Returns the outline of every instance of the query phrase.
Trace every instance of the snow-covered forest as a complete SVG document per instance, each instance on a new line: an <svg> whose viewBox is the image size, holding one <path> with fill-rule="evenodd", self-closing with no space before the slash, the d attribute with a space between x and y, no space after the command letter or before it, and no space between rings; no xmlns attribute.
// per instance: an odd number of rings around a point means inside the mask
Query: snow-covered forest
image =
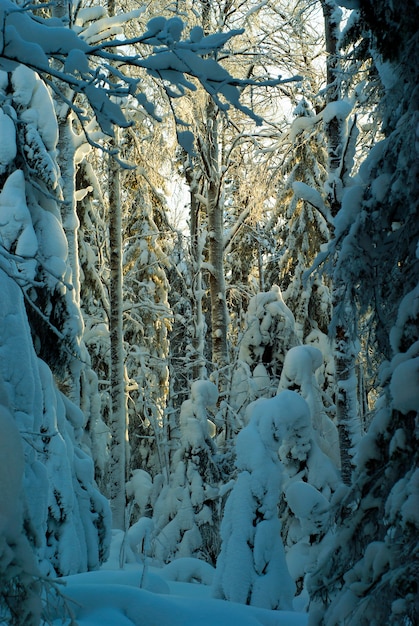
<svg viewBox="0 0 419 626"><path fill-rule="evenodd" d="M131 0L55 0L47 3L0 0L0 625L158 626L413 626L419 622L419 479L418 456L419 366L419 0L181 0L140 4Z"/></svg>

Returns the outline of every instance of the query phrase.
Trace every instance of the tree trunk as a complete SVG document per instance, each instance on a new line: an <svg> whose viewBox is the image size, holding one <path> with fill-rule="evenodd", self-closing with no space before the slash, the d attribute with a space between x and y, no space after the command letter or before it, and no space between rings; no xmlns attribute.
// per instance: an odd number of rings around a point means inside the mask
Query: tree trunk
<svg viewBox="0 0 419 626"><path fill-rule="evenodd" d="M336 418L339 435L342 479L347 484L351 483L352 468L351 451L355 434L359 427L357 423L359 419L356 386L355 366L357 353L354 334L356 326L356 317L350 290L348 290L341 272L341 265L337 264L333 271L332 299L335 322L335 370L336 392ZM341 208L343 181L341 181L343 148L345 136L345 121L336 116L324 125L328 144L328 168L327 195L331 213L334 218ZM326 63L327 79L326 104L337 101L341 98L340 79L342 70L339 55L338 43L339 25L339 13L333 0L321 0L324 18L325 36L327 59Z"/></svg>
<svg viewBox="0 0 419 626"><path fill-rule="evenodd" d="M111 362L110 367L110 384L111 406L110 428L112 437L110 458L109 479L110 500L113 519L113 528L124 529L125 525L125 498L127 434L127 408L125 388L123 334L122 320L123 304L122 247L122 223L120 193L120 173L119 164L109 155L109 228L110 250L110 317L109 321ZM118 134L115 129L116 136L113 142L115 146L118 142Z"/></svg>
<svg viewBox="0 0 419 626"><path fill-rule="evenodd" d="M109 466L110 492L110 503L112 514L112 526L116 529L125 529L125 519L126 497L125 491L127 460L128 434L127 425L127 399L125 385L125 378L123 336L123 284L122 251L123 240L122 233L122 214L120 192L120 167L115 159L109 154L108 176L109 206L110 271L110 317L109 321L111 361L110 366L110 386L111 404L110 427L112 440ZM119 131L115 126L114 131L115 135L110 144L110 148L119 149ZM108 0L108 12L111 17L115 14L115 0Z"/></svg>
<svg viewBox="0 0 419 626"><path fill-rule="evenodd" d="M208 99L206 114L208 150L208 157L207 161L209 169L207 184L208 238L208 247L210 270L209 282L210 286L211 314L212 360L219 370L225 367L229 362L228 354L227 333L228 317L226 301L226 291L224 271L224 212L222 204L220 174L219 169L217 119L218 111L216 106L211 99Z"/></svg>
<svg viewBox="0 0 419 626"><path fill-rule="evenodd" d="M200 203L197 199L198 190L198 182L197 177L192 167L186 167L185 172L186 180L188 184L190 192L190 230L192 265L192 292L191 296L194 303L194 311L192 344L194 349L194 362L192 374L193 380L200 379L207 379L207 374L204 352L205 348L205 338L206 324L203 309L203 299L204 293L202 281L202 258L203 254L202 235L200 231Z"/></svg>

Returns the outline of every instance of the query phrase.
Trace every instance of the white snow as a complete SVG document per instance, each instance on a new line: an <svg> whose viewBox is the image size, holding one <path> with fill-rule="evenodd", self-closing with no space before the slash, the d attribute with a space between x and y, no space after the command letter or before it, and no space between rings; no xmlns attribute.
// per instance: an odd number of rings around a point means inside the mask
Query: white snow
<svg viewBox="0 0 419 626"><path fill-rule="evenodd" d="M166 568L161 569L151 568L148 574L150 580L154 579L154 587L160 591L154 592L140 586L143 575L142 566L138 564L126 566L124 570L120 570L115 563L115 569L106 573L101 571L67 577L61 590L79 626L197 626L266 626L307 626L307 614L288 611L272 611L211 598L211 588L204 584L179 582L172 580L166 580ZM49 616L54 626L69 626L71 620L61 621L65 614L64 601L54 600L52 596L49 600ZM198 572L202 565L198 562L195 567Z"/></svg>
<svg viewBox="0 0 419 626"><path fill-rule="evenodd" d="M15 421L10 413L5 406L0 405L0 520L0 534L12 535L17 532L21 524L18 514L20 511L21 488L24 471L24 459L23 448L20 434Z"/></svg>
<svg viewBox="0 0 419 626"><path fill-rule="evenodd" d="M292 184L293 191L297 197L308 202L318 209L323 210L324 208L324 202L319 192L305 183L300 181L294 181Z"/></svg>
<svg viewBox="0 0 419 626"><path fill-rule="evenodd" d="M1 139L0 146L0 174L4 173L7 167L13 160L16 156L17 151L16 140L16 133L14 120L1 109L0 110L0 135Z"/></svg>
<svg viewBox="0 0 419 626"><path fill-rule="evenodd" d="M321 113L324 123L328 123L334 118L345 120L350 114L352 109L352 105L349 101L345 100L337 100L339 101L329 102Z"/></svg>
<svg viewBox="0 0 419 626"><path fill-rule="evenodd" d="M311 130L316 123L321 119L321 115L313 116L299 116L294 119L291 125L290 132L290 139L293 144L299 134L306 130Z"/></svg>
<svg viewBox="0 0 419 626"><path fill-rule="evenodd" d="M402 362L396 367L393 373L390 384L390 392L392 396L394 408L405 414L411 411L419 412L419 356Z"/></svg>

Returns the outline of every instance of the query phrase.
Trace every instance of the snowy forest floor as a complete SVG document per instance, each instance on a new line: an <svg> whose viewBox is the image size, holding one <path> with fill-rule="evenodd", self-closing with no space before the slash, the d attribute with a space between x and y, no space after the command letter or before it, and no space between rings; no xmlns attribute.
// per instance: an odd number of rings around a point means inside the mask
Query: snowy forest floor
<svg viewBox="0 0 419 626"><path fill-rule="evenodd" d="M119 565L122 532L117 531L114 536L110 559L97 571L68 576L62 579L63 585L58 585L58 603L54 592L49 593L47 622L53 626L221 626L307 626L307 613L286 611L272 611L211 598L211 567L198 559L180 559L161 569L139 563L126 563L122 569Z"/></svg>

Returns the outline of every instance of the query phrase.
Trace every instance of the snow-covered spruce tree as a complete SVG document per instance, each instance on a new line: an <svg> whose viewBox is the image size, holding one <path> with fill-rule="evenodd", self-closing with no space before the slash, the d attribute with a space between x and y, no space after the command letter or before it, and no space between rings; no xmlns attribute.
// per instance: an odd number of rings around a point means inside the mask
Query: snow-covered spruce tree
<svg viewBox="0 0 419 626"><path fill-rule="evenodd" d="M313 427L312 421L315 416L313 409L314 397L313 388L310 393L308 378L313 377L312 368L312 346L293 348L293 360L284 363L284 369L289 376L296 368L305 380L300 391L302 396L306 394L306 402L300 402L301 411L282 411L280 423L280 443L278 455L283 467L283 481L279 508L281 523L281 535L284 543L289 570L297 586L298 595L303 591L305 577L316 562L320 549L319 544L329 529L331 502L341 483L339 473L333 461L322 450L318 443L321 439ZM290 391L280 390L278 396L290 397ZM305 592L302 601L302 607L308 603ZM300 377L296 376L297 381L302 382ZM295 369L297 359L299 363Z"/></svg>
<svg viewBox="0 0 419 626"><path fill-rule="evenodd" d="M286 565L284 548L281 537L281 523L278 516L278 505L281 495L283 480L283 471L278 456L278 450L281 444L281 423L284 416L289 415L291 419L298 419L302 413L310 420L309 410L305 401L297 393L287 391L270 399L260 399L249 406L249 424L240 431L236 439L236 463L238 475L226 503L221 528L221 551L217 560L213 591L215 597L269 609L291 609L295 588Z"/></svg>
<svg viewBox="0 0 419 626"><path fill-rule="evenodd" d="M285 356L288 350L300 343L295 328L294 316L283 300L280 288L274 285L270 291L258 293L250 298L248 309L245 316L244 327L238 346L238 357L232 368L229 384L229 395L227 411L227 418L232 432L238 432L246 422L245 412L249 403L260 397L274 396L277 390Z"/></svg>
<svg viewBox="0 0 419 626"><path fill-rule="evenodd" d="M1 73L2 122L7 135L7 149L2 151L0 207L0 225L2 286L1 313L1 375L6 390L7 406L13 407L14 418L24 440L25 468L23 501L24 505L24 527L43 573L64 574L97 567L106 555L109 536L109 512L107 504L95 487L92 461L84 449L83 438L84 414L57 388L56 379L62 382L72 378L73 362L78 372L79 347L81 324L80 315L67 279L69 275L67 248L60 217L60 198L59 173L55 151L58 133L51 99L45 84L30 69L19 65L11 74Z"/></svg>
<svg viewBox="0 0 419 626"><path fill-rule="evenodd" d="M281 168L281 173L284 179L279 191L274 212L276 223L271 218L268 224L268 230L274 229L278 243L282 245L282 249L273 253L280 256L279 260L269 263L266 273L268 284L279 284L284 298L295 317L297 331L301 342L306 342L310 332L327 335L331 314L331 295L325 277L315 274L305 275L323 246L330 239L328 217L324 205L323 189L326 176L327 155L324 148L324 135L319 127L319 118L304 97L293 111L295 117L289 132L291 147L290 152Z"/></svg>
<svg viewBox="0 0 419 626"><path fill-rule="evenodd" d="M123 262L124 272L124 339L126 347L126 366L130 389L128 401L130 444L130 465L132 469L140 468L147 469L153 476L159 473L167 473L167 447L170 436L170 428L166 420L166 408L169 386L168 373L169 333L171 329L171 313L168 301L169 286L165 271L170 264L162 247L163 238L170 238L169 232L160 233L154 220L155 215L164 210L161 198L147 181L147 177L126 174L124 178L124 189L132 185L134 195L123 216L125 245Z"/></svg>
<svg viewBox="0 0 419 626"><path fill-rule="evenodd" d="M327 456L332 460L336 467L340 467L339 439L336 427L330 416L330 399L325 394L315 375L323 365L323 355L319 349L311 345L305 345L292 348L286 353L278 389L278 393L287 388L299 392L309 405L312 424L316 437L316 442Z"/></svg>
<svg viewBox="0 0 419 626"><path fill-rule="evenodd" d="M384 370L384 391L377 403L374 416L368 432L358 446L352 487L340 506L337 530L324 544L318 566L309 579L308 586L311 597L310 625L324 624L333 626L344 623L364 626L384 624L413 626L419 617L418 590L418 560L417 536L419 531L418 501L419 495L418 445L417 428L419 409L418 377L419 373L418 286L407 294L401 303L397 320L392 332L393 358Z"/></svg>
<svg viewBox="0 0 419 626"><path fill-rule="evenodd" d="M1 115L6 139L1 166L2 188L0 202L2 206L2 248L13 253L23 253L27 260L22 269L28 271L24 294L35 347L39 356L45 360L64 387L71 386L72 370L80 367L80 340L82 325L71 282L71 272L67 262L67 244L61 223L60 210L62 195L59 170L56 157L58 130L52 100L48 89L38 75L21 64L10 74L1 71L2 111Z"/></svg>
<svg viewBox="0 0 419 626"><path fill-rule="evenodd" d="M418 121L418 69L415 61L419 48L418 32L414 25L419 18L417 2L410 2L402 7L389 2L375 3L366 0L359 4L362 16L371 31L373 46L371 50L385 88L385 94L376 114L383 120L384 140L376 145L360 169L359 202L345 205L346 227L342 234L340 259L357 258L346 280L360 284L358 292L372 308L382 349L392 359L381 368L382 394L377 403L373 420L358 450L352 488L342 506L334 541L326 552L310 582L312 601L310 624L365 624L413 625L419 620L417 535L419 527L418 508L418 450L417 427L419 406L418 389L418 317L417 254L419 213L418 204L418 152L415 137ZM374 276L374 291L369 287Z"/></svg>
<svg viewBox="0 0 419 626"><path fill-rule="evenodd" d="M214 410L218 397L217 388L211 381L194 381L191 387L191 397L182 404L180 415L180 431L179 446L173 455L168 483L163 485L155 504L153 515L154 529L152 552L155 558L164 563L169 562L178 557L196 557L215 565L219 549L219 488L220 474L215 459L216 448L212 438L215 432L214 424L209 420L209 410ZM158 476L155 480L155 488L164 481L164 477Z"/></svg>

